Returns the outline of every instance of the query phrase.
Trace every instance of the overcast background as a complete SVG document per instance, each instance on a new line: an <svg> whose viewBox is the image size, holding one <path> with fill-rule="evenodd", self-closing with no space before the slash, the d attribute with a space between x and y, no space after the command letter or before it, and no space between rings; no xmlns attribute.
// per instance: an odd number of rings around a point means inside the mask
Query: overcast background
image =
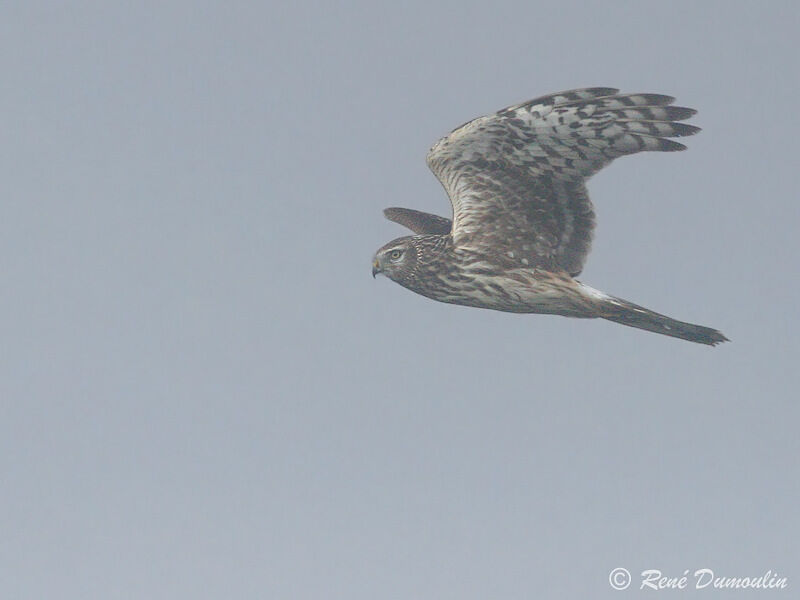
<svg viewBox="0 0 800 600"><path fill-rule="evenodd" d="M800 10L795 2L603 2L524 2L497 5L485 2L317 4L221 3L9 3L0 18L0 181L0 598L551 599L640 597L638 572L653 568L675 577L705 566L724 576L756 576L770 569L790 578L786 592L672 592L672 596L792 598L800 586L798 383L798 40ZM434 140L470 118L549 92L593 85L671 94L700 113L691 121L704 128L684 153L629 156L593 178L589 187L599 215L596 241L582 281L675 317L720 328L733 342L713 349L604 322L482 311L431 302L369 272L372 253L404 230L382 218L381 209L394 204L449 215L449 203L423 159ZM636 578L627 593L611 590L607 576L614 567L627 567Z"/></svg>

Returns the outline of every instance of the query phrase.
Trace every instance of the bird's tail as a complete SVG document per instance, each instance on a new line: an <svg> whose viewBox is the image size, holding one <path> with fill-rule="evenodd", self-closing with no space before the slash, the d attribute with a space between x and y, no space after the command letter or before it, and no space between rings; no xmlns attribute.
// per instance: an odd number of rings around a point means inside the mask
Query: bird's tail
<svg viewBox="0 0 800 600"><path fill-rule="evenodd" d="M618 298L608 297L608 301L604 303L601 317L614 322L694 342L713 346L729 340L719 331L711 328L680 321L655 312L627 301Z"/></svg>

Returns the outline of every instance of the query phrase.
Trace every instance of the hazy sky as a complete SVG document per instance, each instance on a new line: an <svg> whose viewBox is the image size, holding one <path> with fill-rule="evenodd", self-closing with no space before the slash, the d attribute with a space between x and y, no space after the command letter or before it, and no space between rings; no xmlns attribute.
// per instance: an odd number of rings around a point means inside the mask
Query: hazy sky
<svg viewBox="0 0 800 600"><path fill-rule="evenodd" d="M548 599L639 597L639 572L656 568L671 576L707 567L724 576L754 576L771 569L789 578L789 591L670 592L671 597L789 598L800 587L799 352L797 141L800 8L793 2L527 2L510 3L188 3L6 3L0 21L0 180L0 288L0 598L19 599ZM449 215L449 202L423 160L435 139L471 118L550 91L600 85L675 95L679 104L699 109L688 152L624 157L589 182L599 222L583 282L672 316L721 329L733 342L714 349L605 322L483 311L431 302L369 272L375 249L406 232L382 218L381 209L398 205ZM615 566L630 569L635 581L626 593L612 590L607 577Z"/></svg>

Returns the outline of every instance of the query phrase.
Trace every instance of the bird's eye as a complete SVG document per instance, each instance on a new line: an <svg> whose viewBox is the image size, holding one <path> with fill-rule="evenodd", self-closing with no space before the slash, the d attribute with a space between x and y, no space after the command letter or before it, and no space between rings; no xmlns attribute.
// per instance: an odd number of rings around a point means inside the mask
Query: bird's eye
<svg viewBox="0 0 800 600"><path fill-rule="evenodd" d="M400 250L396 250L398 249L394 250L390 253L390 259L394 261L396 261L400 259L404 251Z"/></svg>

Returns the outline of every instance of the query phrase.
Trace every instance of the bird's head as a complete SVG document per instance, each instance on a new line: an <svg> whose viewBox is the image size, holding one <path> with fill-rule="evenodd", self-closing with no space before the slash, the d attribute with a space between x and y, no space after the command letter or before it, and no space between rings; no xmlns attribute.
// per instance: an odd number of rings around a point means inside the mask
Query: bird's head
<svg viewBox="0 0 800 600"><path fill-rule="evenodd" d="M378 250L373 258L372 265L372 271L373 277L380 273L399 283L403 284L412 278L417 264L418 255L413 236L407 236L393 240Z"/></svg>

